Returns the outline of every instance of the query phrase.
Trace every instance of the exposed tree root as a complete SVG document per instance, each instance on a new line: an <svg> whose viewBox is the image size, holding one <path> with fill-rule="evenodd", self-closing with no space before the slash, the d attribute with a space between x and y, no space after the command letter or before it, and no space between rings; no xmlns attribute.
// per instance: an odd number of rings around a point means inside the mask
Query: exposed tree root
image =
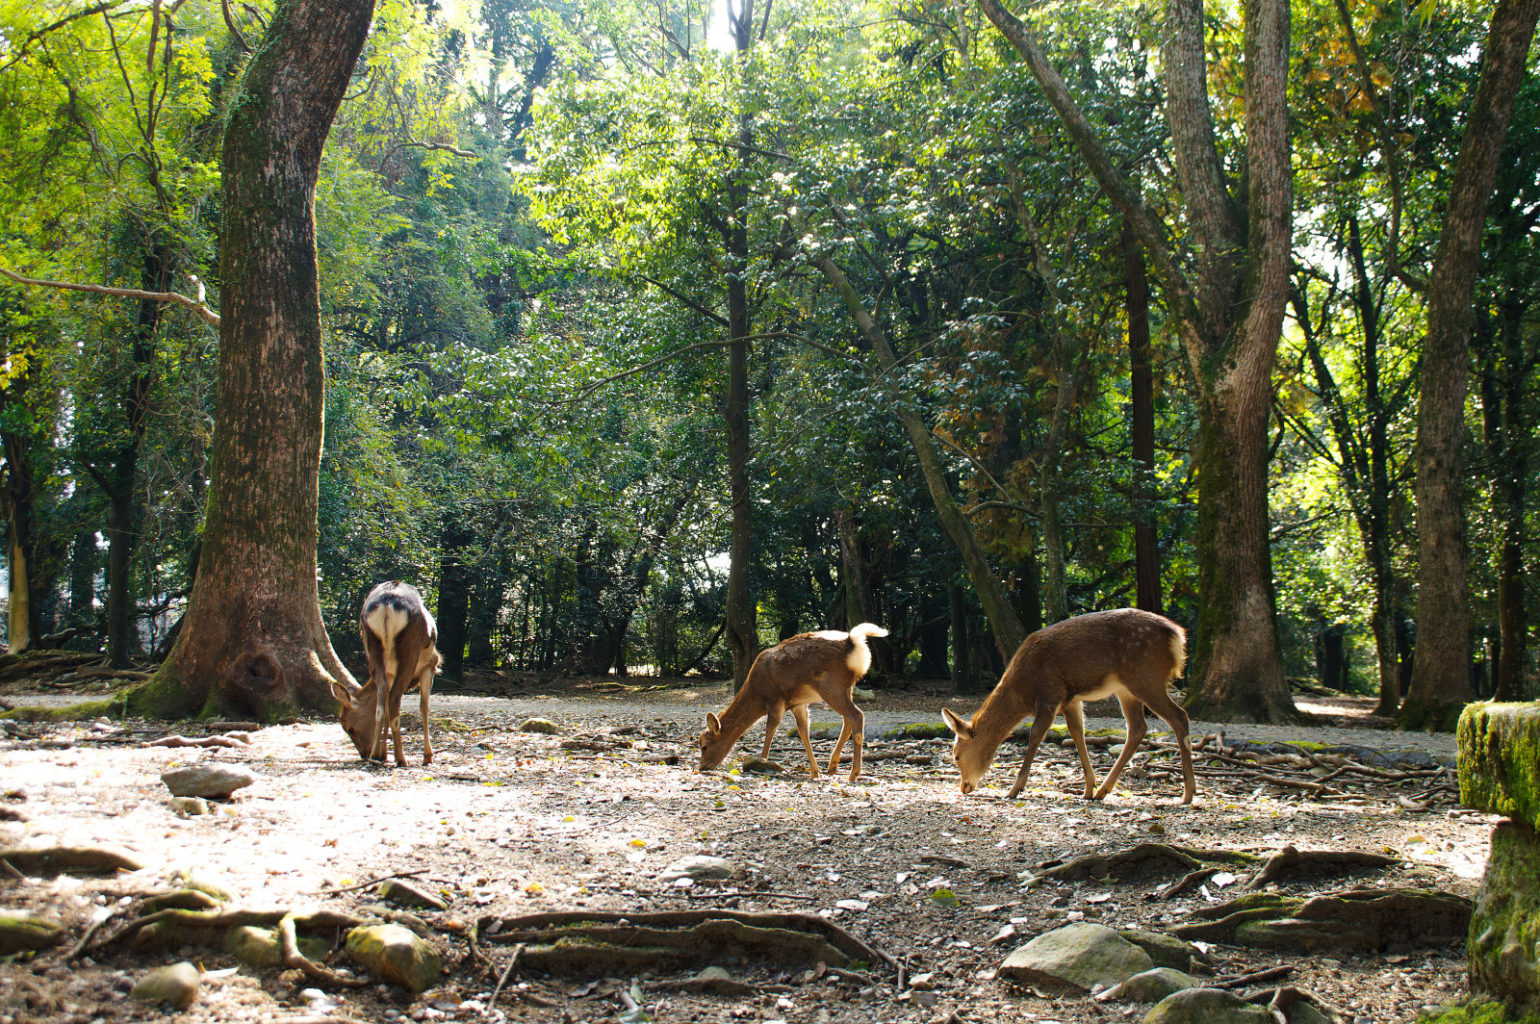
<svg viewBox="0 0 1540 1024"><path fill-rule="evenodd" d="M521 963L554 973L609 973L650 968L670 970L734 959L800 964L823 963L844 968L858 962L885 963L897 968L897 962L833 923L814 915L710 909L636 913L552 912L481 921L478 926L482 939L522 945Z"/></svg>

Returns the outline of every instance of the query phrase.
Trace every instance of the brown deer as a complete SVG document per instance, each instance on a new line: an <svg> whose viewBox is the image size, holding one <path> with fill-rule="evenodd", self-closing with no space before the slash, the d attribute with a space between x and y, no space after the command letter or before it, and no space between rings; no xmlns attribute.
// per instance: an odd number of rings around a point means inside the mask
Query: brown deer
<svg viewBox="0 0 1540 1024"><path fill-rule="evenodd" d="M1105 799L1146 733L1145 708L1151 709L1170 725L1178 741L1184 779L1183 804L1192 803L1196 792L1187 713L1167 694L1168 681L1180 676L1185 665L1184 630L1161 615L1129 608L1078 615L1032 633L1019 647L996 687L969 722L943 708L944 721L955 734L953 756L961 777L961 792L973 793L988 770L999 745L1026 715L1034 714L1024 761L1006 798L1015 798L1025 785L1036 749L1061 711L1076 746L1084 774L1084 799ZM1120 756L1099 789L1084 739L1082 702L1102 699L1116 695L1126 721L1126 738Z"/></svg>
<svg viewBox="0 0 1540 1024"><path fill-rule="evenodd" d="M405 767L400 726L400 707L405 691L415 687L419 692L424 744L423 765L431 764L433 750L429 734L429 700L434 676L442 660L436 649L437 627L419 592L409 584L395 581L378 584L368 595L360 613L360 630L368 664L368 680L357 690L334 680L331 690L341 704L341 723L364 760L385 760L387 736L393 736L396 766Z"/></svg>
<svg viewBox="0 0 1540 1024"><path fill-rule="evenodd" d="M866 638L887 636L886 629L864 622L847 631L831 630L796 635L758 654L743 685L721 715L707 713L705 729L699 737L700 772L718 766L745 732L762 717L768 717L762 757L768 759L773 738L784 712L790 708L808 758L811 778L819 778L818 764L810 742L807 705L820 700L843 717L844 724L829 763L829 773L834 775L846 740L853 739L853 762L849 780L853 783L861 774L864 737L864 715L852 701L852 692L871 664L871 653Z"/></svg>

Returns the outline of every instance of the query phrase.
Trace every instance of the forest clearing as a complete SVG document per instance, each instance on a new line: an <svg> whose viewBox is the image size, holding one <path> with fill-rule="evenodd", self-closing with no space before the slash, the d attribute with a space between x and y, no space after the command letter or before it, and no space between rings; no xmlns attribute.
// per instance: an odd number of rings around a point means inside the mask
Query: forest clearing
<svg viewBox="0 0 1540 1024"><path fill-rule="evenodd" d="M157 1019L161 1011L127 996L148 968L187 959L206 971L200 996L176 1018L187 1022L388 1020L929 1022L1141 1020L1149 1005L1060 993L999 974L1005 956L1034 936L1075 921L1166 933L1195 910L1242 894L1249 873L1282 848L1388 855L1391 867L1327 864L1272 883L1285 894L1406 886L1473 896L1495 817L1459 808L1449 782L1450 740L1367 728L1364 699L1309 704L1328 724L1294 730L1314 744L1362 743L1418 761L1340 774L1317 794L1276 781L1287 770L1233 756L1244 726L1227 733L1232 757L1210 760L1218 738L1198 723L1199 798L1184 808L1172 749L1141 753L1106 802L1084 802L1073 750L1047 745L1020 800L1002 799L1018 747L1008 743L986 788L961 796L936 708L973 709L934 690L891 690L863 699L871 732L862 779L809 781L794 731L783 728L772 757L786 769L763 775L737 767L759 750L753 730L721 771L697 774L692 749L704 712L724 704L730 687L624 686L601 681L573 684L539 696L434 695L435 764L398 769L364 766L336 721L297 722L248 732L249 742L209 749L147 746L170 729L130 719L58 724L1 723L0 848L108 848L128 852L141 869L107 875L45 874L2 880L7 906L44 910L67 925L61 944L2 970L0 1020L77 1022ZM509 971L512 948L493 934L492 922L548 911L820 914L885 957L862 967L723 956L727 979L702 985L698 967L534 959ZM118 934L152 895L196 883L218 887L234 908L388 917L419 931L442 958L443 971L422 994L372 980L362 988L326 984L289 968L244 965L210 937L137 944ZM1194 975L1205 985L1258 975L1235 990L1296 986L1357 1024L1404 1022L1465 994L1464 942L1408 932L1381 950L1275 951L1215 943ZM1249 866L1222 864L1176 895L1162 896L1190 872L1159 859L1054 878L1051 869L1083 855L1124 853L1142 844L1249 854ZM204 814L178 814L159 774L181 764L237 764L256 780ZM404 879L444 902L441 910L385 901L376 892L384 879ZM1093 754L1105 774L1109 752L1098 728L1122 729L1113 705L1090 718ZM815 708L817 752L826 760L838 717ZM334 951L323 962L350 978L364 973ZM723 862L693 879L686 859L703 855ZM554 733L520 731L531 718L554 723ZM489 677L482 690L524 689ZM1260 741L1283 731L1253 726ZM902 727L929 722L928 736Z"/></svg>

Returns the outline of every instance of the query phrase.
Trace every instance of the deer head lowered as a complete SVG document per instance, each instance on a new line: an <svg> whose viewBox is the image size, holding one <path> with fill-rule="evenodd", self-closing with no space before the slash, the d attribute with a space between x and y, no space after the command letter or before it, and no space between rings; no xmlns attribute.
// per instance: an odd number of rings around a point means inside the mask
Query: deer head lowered
<svg viewBox="0 0 1540 1024"><path fill-rule="evenodd" d="M436 650L437 627L418 590L398 580L379 584L366 597L360 615L360 630L368 664L368 679L357 691L335 680L330 688L341 704L340 716L342 724L364 760L385 760L387 734L394 737L395 764L405 768L399 719L401 702L406 691L414 687L419 691L424 744L423 765L431 764L433 750L429 736L429 700L434 676L442 660Z"/></svg>
<svg viewBox="0 0 1540 1024"><path fill-rule="evenodd" d="M844 724L828 765L831 776L835 771L847 739L853 739L853 762L849 780L853 783L861 774L865 716L853 702L852 691L871 665L871 655L866 638L886 636L888 631L871 623L862 623L848 631L830 630L796 635L758 654L742 687L720 716L709 712L699 742L701 772L719 765L744 733L762 717L768 717L762 757L768 758L773 737L785 710L790 709L806 752L813 780L819 777L818 765L810 743L807 704L820 700L843 717Z"/></svg>
<svg viewBox="0 0 1540 1024"><path fill-rule="evenodd" d="M1181 674L1185 664L1184 631L1175 623L1154 613L1130 608L1079 615L1030 634L1017 650L1000 681L969 722L943 708L945 722L955 735L953 753L964 795L975 791L989 768L999 745L1026 714L1034 715L1023 763L1006 798L1015 798L1023 788L1039 744L1061 710L1078 753L1084 775L1086 799L1103 799L1112 789L1146 732L1144 709L1148 707L1168 723L1177 738L1184 778L1183 804L1192 802L1196 793L1187 714L1167 693L1168 682ZM1126 738L1120 756L1099 789L1084 740L1082 702L1116 696L1126 721Z"/></svg>

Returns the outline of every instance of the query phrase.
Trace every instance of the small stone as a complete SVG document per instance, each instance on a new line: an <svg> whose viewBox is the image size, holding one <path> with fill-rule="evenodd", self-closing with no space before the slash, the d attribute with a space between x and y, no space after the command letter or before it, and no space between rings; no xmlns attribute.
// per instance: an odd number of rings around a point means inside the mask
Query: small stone
<svg viewBox="0 0 1540 1024"><path fill-rule="evenodd" d="M405 879L388 879L379 886L378 893L382 900L403 906L442 911L448 908L448 903L432 892Z"/></svg>
<svg viewBox="0 0 1540 1024"><path fill-rule="evenodd" d="M1175 993L1196 986L1193 978L1181 971L1168 967L1158 967L1129 978L1124 982L1103 991L1095 997L1100 1001L1124 1001L1144 1003L1156 1003Z"/></svg>
<svg viewBox="0 0 1540 1024"><path fill-rule="evenodd" d="M1274 1024L1275 1018L1266 1008L1249 1003L1233 993L1216 988L1189 988L1170 995L1154 1006L1144 1017L1142 1024Z"/></svg>
<svg viewBox="0 0 1540 1024"><path fill-rule="evenodd" d="M203 798L195 796L173 796L170 802L171 809L180 817L187 817L207 815L210 811L209 804Z"/></svg>
<svg viewBox="0 0 1540 1024"><path fill-rule="evenodd" d="M744 758L741 764L741 770L754 774L777 774L784 773L785 768L776 762L755 757Z"/></svg>
<svg viewBox="0 0 1540 1024"><path fill-rule="evenodd" d="M133 999L154 1004L168 1004L179 1010L185 1009L193 1003L198 996L201 985L201 973L196 966L186 961L152 970L135 985L130 994Z"/></svg>
<svg viewBox="0 0 1540 1024"><path fill-rule="evenodd" d="M190 766L174 769L161 773L161 778L175 797L201 797L211 799L228 799L236 790L252 785L256 779L255 774L243 767L235 765L213 764Z"/></svg>
<svg viewBox="0 0 1540 1024"><path fill-rule="evenodd" d="M524 733L554 735L560 733L560 728L555 722L541 718L531 718L524 721L519 727L518 731Z"/></svg>
<svg viewBox="0 0 1540 1024"><path fill-rule="evenodd" d="M726 859L707 855L693 855L678 859L668 865L659 876L662 882L673 882L677 880L687 878L695 881L732 878L737 872L735 865Z"/></svg>

